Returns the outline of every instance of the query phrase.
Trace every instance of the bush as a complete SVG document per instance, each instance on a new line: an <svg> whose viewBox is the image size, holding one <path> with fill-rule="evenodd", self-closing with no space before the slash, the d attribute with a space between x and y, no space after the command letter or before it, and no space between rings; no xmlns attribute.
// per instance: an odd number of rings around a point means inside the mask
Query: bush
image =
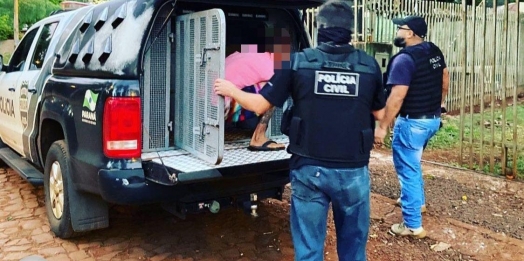
<svg viewBox="0 0 524 261"><path fill-rule="evenodd" d="M13 37L13 29L11 25L11 21L8 15L6 14L0 16L0 42L1 40L12 39Z"/></svg>

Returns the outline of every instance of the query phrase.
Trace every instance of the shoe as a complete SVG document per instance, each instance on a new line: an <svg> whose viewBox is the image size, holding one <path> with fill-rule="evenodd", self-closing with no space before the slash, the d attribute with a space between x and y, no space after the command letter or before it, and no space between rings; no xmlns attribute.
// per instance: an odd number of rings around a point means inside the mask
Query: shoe
<svg viewBox="0 0 524 261"><path fill-rule="evenodd" d="M427 232L421 227L417 229L411 229L406 227L404 223L400 223L400 224L393 224L390 231L394 234L400 236L411 236L415 238L421 239L425 237L426 237Z"/></svg>
<svg viewBox="0 0 524 261"><path fill-rule="evenodd" d="M276 144L278 143L272 140L268 140L260 146L250 145L247 148L248 150L253 151L274 151L283 150L285 149L285 145L284 147L269 147L270 144Z"/></svg>
<svg viewBox="0 0 524 261"><path fill-rule="evenodd" d="M425 213L427 212L427 208L425 204L421 206L421 213ZM401 207L402 203L401 205L401 200L399 197L396 202L396 205L400 207Z"/></svg>

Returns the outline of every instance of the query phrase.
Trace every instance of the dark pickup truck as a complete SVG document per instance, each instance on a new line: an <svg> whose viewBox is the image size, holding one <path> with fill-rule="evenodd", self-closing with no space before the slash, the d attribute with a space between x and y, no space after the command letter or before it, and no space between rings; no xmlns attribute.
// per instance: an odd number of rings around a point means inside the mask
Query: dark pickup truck
<svg viewBox="0 0 524 261"><path fill-rule="evenodd" d="M228 44L264 30L286 29L291 37L291 49L297 51L310 46L310 39L304 27L305 9L320 5L323 0L184 0L174 1L152 0L114 0L102 4L88 6L72 11L58 13L36 23L26 33L6 66L0 57L0 158L33 185L44 185L47 214L52 231L61 238L69 238L82 232L109 227L108 208L111 204L135 205L157 203L182 218L189 212L209 210L216 213L222 206L239 205L256 214L257 201L266 198L281 198L284 185L289 182L287 151L253 152L246 149L252 132L224 124L224 99L213 93L212 86L216 77L223 77ZM286 143L287 139L280 131L281 109L274 114L267 132L272 139Z"/></svg>

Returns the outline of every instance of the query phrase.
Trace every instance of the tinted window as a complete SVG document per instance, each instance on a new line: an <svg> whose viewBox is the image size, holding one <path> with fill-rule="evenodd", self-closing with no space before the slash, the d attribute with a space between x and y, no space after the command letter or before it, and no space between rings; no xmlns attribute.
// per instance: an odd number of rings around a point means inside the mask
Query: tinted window
<svg viewBox="0 0 524 261"><path fill-rule="evenodd" d="M49 24L44 25L44 26L38 40L33 56L30 67L30 70L40 69L42 67L51 39L56 29L58 22L53 23Z"/></svg>
<svg viewBox="0 0 524 261"><path fill-rule="evenodd" d="M38 28L36 28L26 33L25 37L22 40L17 47L10 61L9 66L9 70L10 72L23 70L22 69L24 64L27 58L30 49L34 39L38 30Z"/></svg>

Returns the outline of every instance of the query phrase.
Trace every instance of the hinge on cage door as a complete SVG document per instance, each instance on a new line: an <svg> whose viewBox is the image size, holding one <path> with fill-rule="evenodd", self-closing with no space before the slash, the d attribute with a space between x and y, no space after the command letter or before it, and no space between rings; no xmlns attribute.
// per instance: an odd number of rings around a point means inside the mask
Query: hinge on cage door
<svg viewBox="0 0 524 261"><path fill-rule="evenodd" d="M207 51L216 51L220 50L220 46L216 44L215 45L211 45L202 49L201 56L200 66L204 66L207 61L207 59L209 59L210 58L206 56Z"/></svg>

